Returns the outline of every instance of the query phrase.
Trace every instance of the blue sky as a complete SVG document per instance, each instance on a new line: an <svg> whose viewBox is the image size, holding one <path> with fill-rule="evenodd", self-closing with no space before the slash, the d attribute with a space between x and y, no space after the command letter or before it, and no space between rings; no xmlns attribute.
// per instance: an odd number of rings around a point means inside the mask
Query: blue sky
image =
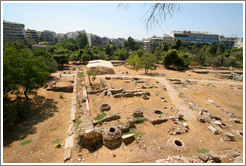
<svg viewBox="0 0 246 166"><path fill-rule="evenodd" d="M180 11L175 13L172 18L167 18L165 23L160 26L155 26L148 31L146 28L144 20L146 18L146 14L151 4L135 3L131 4L126 7L117 8L118 3L3 3L3 19L9 21L17 22L25 24L26 29L35 29L40 31L45 30L51 30L60 33L72 32L78 30L86 30L87 33L93 33L102 37L105 36L112 38L116 38L121 37L126 38L130 36L137 39L147 38L154 35L161 36L164 34L169 34L174 30L182 30L203 31L228 36L232 36L243 37L243 3L183 3L179 4Z"/></svg>

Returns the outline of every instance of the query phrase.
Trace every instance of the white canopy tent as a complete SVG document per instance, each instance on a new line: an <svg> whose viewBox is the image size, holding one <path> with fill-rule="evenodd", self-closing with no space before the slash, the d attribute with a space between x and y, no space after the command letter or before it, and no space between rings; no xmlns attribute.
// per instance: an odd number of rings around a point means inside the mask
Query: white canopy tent
<svg viewBox="0 0 246 166"><path fill-rule="evenodd" d="M112 63L110 61L100 60L91 60L93 61L89 61L86 67L86 70L92 73L94 73L98 75L103 74L115 74Z"/></svg>

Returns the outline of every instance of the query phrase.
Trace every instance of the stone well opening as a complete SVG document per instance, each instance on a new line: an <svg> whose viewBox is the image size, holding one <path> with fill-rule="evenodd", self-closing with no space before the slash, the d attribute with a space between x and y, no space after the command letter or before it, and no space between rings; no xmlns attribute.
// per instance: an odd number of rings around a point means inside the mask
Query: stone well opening
<svg viewBox="0 0 246 166"><path fill-rule="evenodd" d="M188 148L185 143L185 142L177 138L169 138L167 142L169 146L171 146L173 150L174 150L181 152L189 150L188 149Z"/></svg>
<svg viewBox="0 0 246 166"><path fill-rule="evenodd" d="M220 124L224 127L228 126L224 123L222 123Z"/></svg>
<svg viewBox="0 0 246 166"><path fill-rule="evenodd" d="M112 128L112 127L108 130L112 133L115 132L115 128Z"/></svg>
<svg viewBox="0 0 246 166"><path fill-rule="evenodd" d="M176 140L174 141L175 145L180 146L182 146L182 142L178 140Z"/></svg>
<svg viewBox="0 0 246 166"><path fill-rule="evenodd" d="M100 108L102 112L103 111L107 111L110 110L110 106L107 104L102 104Z"/></svg>
<svg viewBox="0 0 246 166"><path fill-rule="evenodd" d="M163 114L163 111L159 110L155 110L154 113L157 114Z"/></svg>

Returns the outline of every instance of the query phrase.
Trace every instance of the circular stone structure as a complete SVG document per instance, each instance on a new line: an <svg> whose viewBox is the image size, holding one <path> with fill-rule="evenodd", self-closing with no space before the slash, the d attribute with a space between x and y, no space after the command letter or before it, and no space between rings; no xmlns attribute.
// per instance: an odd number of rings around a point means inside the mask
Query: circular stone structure
<svg viewBox="0 0 246 166"><path fill-rule="evenodd" d="M188 148L184 142L185 141L180 140L182 139L174 138L169 138L167 142L169 146L170 146L175 150L181 152L189 150L188 149Z"/></svg>
<svg viewBox="0 0 246 166"><path fill-rule="evenodd" d="M134 118L139 117L143 117L143 112L139 109L134 109L133 112L132 116L136 117Z"/></svg>
<svg viewBox="0 0 246 166"><path fill-rule="evenodd" d="M100 108L101 111L109 111L110 110L110 106L107 104L102 104Z"/></svg>
<svg viewBox="0 0 246 166"><path fill-rule="evenodd" d="M112 149L119 147L121 144L122 140L121 135L122 137L122 132L119 128L115 126L112 126L108 128L103 132L103 143L107 148Z"/></svg>
<svg viewBox="0 0 246 166"><path fill-rule="evenodd" d="M142 97L143 99L148 100L149 98L149 96L145 94L143 94Z"/></svg>

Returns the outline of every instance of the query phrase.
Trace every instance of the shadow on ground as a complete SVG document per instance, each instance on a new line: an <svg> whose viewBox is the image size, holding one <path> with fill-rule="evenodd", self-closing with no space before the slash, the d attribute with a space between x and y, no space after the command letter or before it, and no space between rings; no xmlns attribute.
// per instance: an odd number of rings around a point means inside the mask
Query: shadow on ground
<svg viewBox="0 0 246 166"><path fill-rule="evenodd" d="M55 112L57 112L56 102L52 99L48 99L42 96L36 96L30 101L32 106L32 111L31 115L26 118L26 120L18 124L12 125L4 125L3 128L4 128L3 133L3 146L10 146L11 143L15 141L24 139L27 135L35 133L36 131L35 125L46 120L47 119L53 116Z"/></svg>

